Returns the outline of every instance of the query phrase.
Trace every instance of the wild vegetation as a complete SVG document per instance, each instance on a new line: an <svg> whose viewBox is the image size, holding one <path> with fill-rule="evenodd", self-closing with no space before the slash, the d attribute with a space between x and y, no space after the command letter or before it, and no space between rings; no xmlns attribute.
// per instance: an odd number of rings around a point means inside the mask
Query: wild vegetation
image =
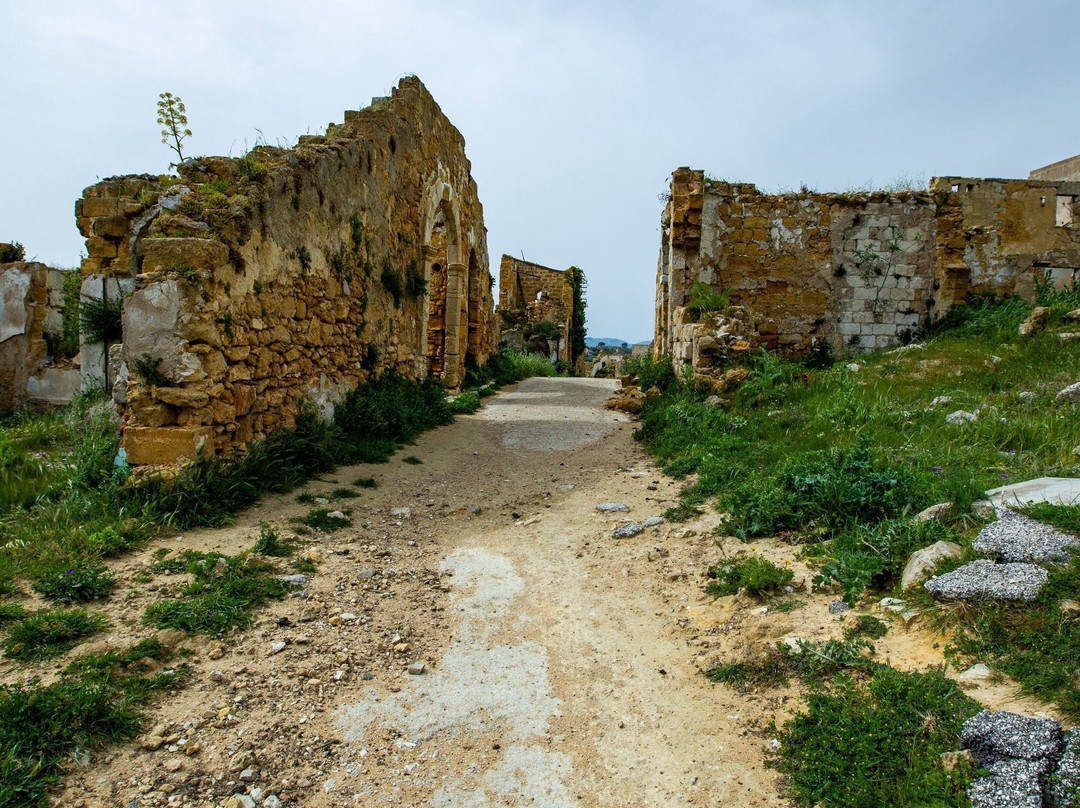
<svg viewBox="0 0 1080 808"><path fill-rule="evenodd" d="M1055 290L1044 284L1035 303L1051 308L1048 329L1020 338L1018 329L1033 307L1019 298L979 297L954 310L914 345L833 363L816 356L804 364L762 352L750 358L748 381L723 399L676 373L667 360L633 359L623 366L646 388L656 385L664 395L645 404L638 436L672 476L686 480L679 503L667 516L681 520L712 506L723 515L722 532L748 540L771 535L793 543L817 569L813 588L834 591L850 604L885 594L902 595L952 636L948 652L957 667L979 661L1017 679L1024 688L1080 720L1080 689L1075 682L1075 660L1080 654L1080 623L1067 602L1080 588L1080 560L1057 567L1036 603L938 604L920 589L899 593L899 576L910 552L945 539L965 547L962 557L939 566L940 573L974 558L970 542L983 523L971 510L987 489L1034 477L1080 475L1080 420L1074 405L1056 400L1056 393L1077 380L1080 345L1058 338L1065 314L1080 307L1080 287ZM808 692L805 709L776 731L782 745L773 763L789 777L791 797L803 805L965 805L970 766L944 771L938 755L958 748L962 722L980 708L938 670L904 674L872 658L877 628L868 626L825 644L804 643L797 652L785 646L739 660L723 660L706 673L714 680L743 690L779 686L795 675ZM744 560L710 569L707 590L716 596L778 585L782 579L763 561ZM1080 534L1080 506L1029 507L1028 515ZM943 520L916 522L912 517L927 506L953 503ZM945 416L960 409L975 417L950 424Z"/></svg>
<svg viewBox="0 0 1080 808"><path fill-rule="evenodd" d="M482 386L449 401L443 389L432 382L413 382L390 372L348 394L328 423L305 411L294 430L276 433L253 445L233 464L207 459L189 465L170 483L153 477L134 486L118 456L119 434L109 408L83 396L65 410L42 414L13 413L0 420L0 643L7 658L28 664L61 656L106 628L109 622L93 605L111 599L116 585L104 561L140 547L166 525L177 529L222 524L267 493L283 493L338 465L384 462L426 430L452 421L456 413L472 412L495 387L535 374L553 375L553 365L541 357L511 353L494 356L489 366L473 371ZM127 651L98 656L80 656L51 684L0 688L0 807L44 804L45 792L75 747L89 748L133 735L141 725L141 706L163 689L180 686L183 669L152 673L169 654L150 639ZM190 552L162 556L146 575L181 576L175 594L150 605L143 618L147 626L217 636L249 624L252 612L269 599L283 597L295 587L280 576L286 563L296 572L314 572L311 561L291 558L297 544L264 525L250 550L233 555ZM293 532L333 531L349 523L327 508L315 508ZM376 484L372 477L357 477L353 487L334 491L335 498L353 498ZM52 603L35 610L24 605L29 589Z"/></svg>

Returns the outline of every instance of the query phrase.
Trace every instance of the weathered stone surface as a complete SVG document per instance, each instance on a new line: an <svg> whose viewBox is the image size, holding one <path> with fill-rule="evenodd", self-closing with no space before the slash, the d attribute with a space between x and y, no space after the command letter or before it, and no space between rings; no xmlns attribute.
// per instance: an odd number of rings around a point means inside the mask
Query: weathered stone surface
<svg viewBox="0 0 1080 808"><path fill-rule="evenodd" d="M575 304L573 289L567 272L546 267L503 254L500 264L500 295L496 314L505 325L507 339L499 342L523 348L524 330L545 322L553 324L557 335L550 339L533 337L530 341L531 346L546 353L553 361L573 361L570 339L570 330L573 323Z"/></svg>
<svg viewBox="0 0 1080 808"><path fill-rule="evenodd" d="M977 536L972 546L976 552L995 555L1008 562L1056 562L1067 561L1080 543L1080 539L1005 508L999 519L983 528Z"/></svg>
<svg viewBox="0 0 1080 808"><path fill-rule="evenodd" d="M1045 330L1051 309L1047 307L1035 307L1027 318L1019 327L1018 332L1020 336L1028 336L1039 331Z"/></svg>
<svg viewBox="0 0 1080 808"><path fill-rule="evenodd" d="M1012 600L1029 602L1035 599L1049 578L1046 570L1033 564L1021 563L997 564L988 560L976 560L951 572L930 579L923 585L935 598L946 600Z"/></svg>
<svg viewBox="0 0 1080 808"><path fill-rule="evenodd" d="M1061 403L1080 403L1080 382L1076 382L1064 388L1056 395L1055 400Z"/></svg>
<svg viewBox="0 0 1080 808"><path fill-rule="evenodd" d="M211 430L214 452L228 455L252 441L294 424L302 401L311 401L324 416L352 388L389 369L410 378L435 377L452 389L460 384L467 363L483 364L492 350L494 335L492 297L483 214L462 138L418 79L409 77L374 107L349 113L328 137L306 140L292 150L258 147L243 164L230 158L202 158L181 165L183 184L167 184L154 177L116 177L86 189L77 209L78 225L88 240L83 271L103 273L111 283L134 277L137 287L124 306L124 359L130 368L145 355L169 381L156 401L135 392L148 386L137 372L129 377L127 428L173 424ZM206 194L207 184L228 185L226 194ZM152 453L135 452L128 460L136 464Z"/></svg>
<svg viewBox="0 0 1080 808"><path fill-rule="evenodd" d="M1073 195L1058 182L944 177L933 178L926 192L815 193L766 195L751 184L708 180L703 172L682 167L673 172L668 203L661 218L663 246L657 268L654 352L671 356L677 364L695 364L693 321L688 316L690 290L699 281L718 292L728 290L732 304L750 309L755 314L751 340L769 348L805 354L816 346L837 352L883 348L904 343L920 325L943 316L971 292L1011 293L1033 298L1035 282L1048 267L1080 267L1080 249L1068 227L1058 227L1055 219L1056 193Z"/></svg>
<svg viewBox="0 0 1080 808"><path fill-rule="evenodd" d="M901 584L902 589L908 589L923 581L931 575L938 564L948 558L958 558L962 553L962 548L956 543L944 541L940 541L912 553L905 565L902 575Z"/></svg>
<svg viewBox="0 0 1080 808"><path fill-rule="evenodd" d="M1010 506L1047 502L1053 504L1070 505L1080 503L1080 478L1042 477L992 489L986 492L986 500L975 505Z"/></svg>
<svg viewBox="0 0 1080 808"><path fill-rule="evenodd" d="M922 523L923 522L939 521L947 516L953 509L953 503L946 502L937 504L929 507L920 512L914 517L914 521Z"/></svg>
<svg viewBox="0 0 1080 808"><path fill-rule="evenodd" d="M124 431L124 445L128 463L135 465L159 465L172 464L193 460L202 455L213 454L213 431L207 427L195 428L167 427L159 428L151 427L129 426Z"/></svg>

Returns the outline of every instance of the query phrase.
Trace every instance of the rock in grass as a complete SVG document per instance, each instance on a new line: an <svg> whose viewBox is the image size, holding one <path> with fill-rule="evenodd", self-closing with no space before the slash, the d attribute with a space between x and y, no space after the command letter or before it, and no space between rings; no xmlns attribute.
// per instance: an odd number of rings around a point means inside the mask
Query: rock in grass
<svg viewBox="0 0 1080 808"><path fill-rule="evenodd" d="M1055 400L1060 403L1076 403L1080 402L1080 381L1063 388L1056 396Z"/></svg>
<svg viewBox="0 0 1080 808"><path fill-rule="evenodd" d="M976 552L995 555L1008 562L1046 562L1067 561L1071 556L1071 551L1080 546L1080 539L1008 509L1003 509L1001 518L983 528L974 541L973 548Z"/></svg>
<svg viewBox="0 0 1080 808"><path fill-rule="evenodd" d="M629 512L630 508L626 504L618 502L605 502L597 505L596 510L603 513L622 512Z"/></svg>
<svg viewBox="0 0 1080 808"><path fill-rule="evenodd" d="M954 571L932 578L923 585L938 600L1004 600L1029 602L1034 600L1048 580L1047 570L1032 564L1024 563L997 564L988 560L976 560Z"/></svg>
<svg viewBox="0 0 1080 808"><path fill-rule="evenodd" d="M920 523L935 521L940 521L952 512L954 505L950 502L946 502L933 505L920 512L914 517L914 521Z"/></svg>
<svg viewBox="0 0 1080 808"><path fill-rule="evenodd" d="M977 418L977 414L961 410L957 410L947 415L946 416L945 420L947 424L957 425L975 421Z"/></svg>
<svg viewBox="0 0 1080 808"><path fill-rule="evenodd" d="M1048 757L1056 760L1064 748L1064 736L1061 724L1056 720L1048 718L1035 718L1007 711L996 711L984 710L966 721L963 726L961 737L962 748L970 749L981 766L1007 759L1035 760Z"/></svg>
<svg viewBox="0 0 1080 808"><path fill-rule="evenodd" d="M911 554L903 570L901 582L901 588L906 590L925 580L931 576L939 563L948 558L959 558L962 552L961 546L953 542L939 541L931 545L921 549Z"/></svg>
<svg viewBox="0 0 1080 808"><path fill-rule="evenodd" d="M1050 311L1050 307L1035 307L1029 316L1019 327L1018 332L1020 336L1028 336L1038 331L1045 330L1048 322Z"/></svg>

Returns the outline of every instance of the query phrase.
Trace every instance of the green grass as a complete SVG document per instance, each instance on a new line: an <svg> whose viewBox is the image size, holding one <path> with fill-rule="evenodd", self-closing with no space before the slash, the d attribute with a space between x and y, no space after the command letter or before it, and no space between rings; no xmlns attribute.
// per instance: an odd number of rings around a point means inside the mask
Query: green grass
<svg viewBox="0 0 1080 808"><path fill-rule="evenodd" d="M419 465L423 463L421 459L413 455L402 457L402 461L407 464L414 465Z"/></svg>
<svg viewBox="0 0 1080 808"><path fill-rule="evenodd" d="M467 389L481 388L492 383L497 387L509 385L531 377L549 377L559 375L549 359L538 354L520 352L505 347L501 352L492 355L483 367L467 366L463 386Z"/></svg>
<svg viewBox="0 0 1080 808"><path fill-rule="evenodd" d="M26 610L21 606L15 603L8 601L0 601L0 631L8 624L20 620L26 616Z"/></svg>
<svg viewBox="0 0 1080 808"><path fill-rule="evenodd" d="M352 482L355 487L373 489L377 487L377 481L372 477L360 477Z"/></svg>
<svg viewBox="0 0 1080 808"><path fill-rule="evenodd" d="M354 490L349 488L336 488L331 493L332 497L337 498L344 498L346 499L357 498L361 495Z"/></svg>
<svg viewBox="0 0 1080 808"><path fill-rule="evenodd" d="M36 612L10 624L4 644L4 652L8 658L23 661L52 658L65 652L81 641L103 630L108 622L103 615L79 609L50 609Z"/></svg>
<svg viewBox="0 0 1080 808"><path fill-rule="evenodd" d="M334 511L327 508L319 508L311 511L302 517L298 517L295 521L312 529L331 532L348 526L352 523L349 519L331 515Z"/></svg>
<svg viewBox="0 0 1080 808"><path fill-rule="evenodd" d="M773 764L789 778L790 795L799 806L822 804L839 808L863 808L870 806L967 806L966 789L973 773L967 768L950 774L941 766L940 754L960 749L960 732L964 721L982 708L940 672L906 673L882 665L866 683L844 674L837 678L828 689L819 689L809 694L806 710L787 722L780 735L781 749Z"/></svg>
<svg viewBox="0 0 1080 808"><path fill-rule="evenodd" d="M449 408L454 415L463 415L475 413L480 408L480 395L476 390L464 391L449 402Z"/></svg>
<svg viewBox="0 0 1080 808"><path fill-rule="evenodd" d="M199 633L220 636L235 628L246 628L250 623L252 610L269 600L282 598L295 588L275 576L275 568L245 553L230 557L215 553L205 554L189 551L182 557L183 568L194 577L192 582L183 588L176 599L157 601L146 610L144 621L158 628L174 628L193 634Z"/></svg>
<svg viewBox="0 0 1080 808"><path fill-rule="evenodd" d="M301 504L313 504L315 500L316 496L313 492L306 491L299 493L296 497L296 501Z"/></svg>
<svg viewBox="0 0 1080 808"><path fill-rule="evenodd" d="M1058 505L1047 503L1033 503L1018 509L1022 514L1070 533L1080 535L1080 505Z"/></svg>
<svg viewBox="0 0 1080 808"><path fill-rule="evenodd" d="M287 557L292 555L295 549L291 542L283 541L277 528L261 523L258 537L253 549L254 553L266 556L277 557Z"/></svg>
<svg viewBox="0 0 1080 808"><path fill-rule="evenodd" d="M65 604L88 602L95 599L106 598L110 595L115 585L114 579L102 563L92 560L80 560L60 559L52 564L33 581L33 588L48 599Z"/></svg>
<svg viewBox="0 0 1080 808"><path fill-rule="evenodd" d="M752 556L743 560L709 567L707 575L711 579L705 588L706 593L716 597L733 595L744 589L750 595L758 596L779 591L793 580L794 574L792 570L781 567L759 556Z"/></svg>
<svg viewBox="0 0 1080 808"><path fill-rule="evenodd" d="M184 671L157 670L170 656L155 640L146 640L127 650L80 657L65 669L58 680L46 686L8 686L0 688L0 808L48 805L46 789L55 782L66 766L69 755L76 748L96 750L106 744L133 737L145 724L144 705L158 693L179 684L185 677Z"/></svg>

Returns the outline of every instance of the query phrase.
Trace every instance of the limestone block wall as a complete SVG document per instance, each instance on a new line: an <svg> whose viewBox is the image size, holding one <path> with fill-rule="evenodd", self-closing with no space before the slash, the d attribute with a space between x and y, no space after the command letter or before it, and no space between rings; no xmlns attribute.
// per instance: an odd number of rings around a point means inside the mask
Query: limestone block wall
<svg viewBox="0 0 1080 808"><path fill-rule="evenodd" d="M462 138L417 78L404 78L389 98L377 99L366 109L350 112L324 136L303 136L295 149L259 147L243 158L200 158L181 165L179 177L128 177L109 180L87 189L75 209L88 244L83 274L130 281L134 287L124 301L122 367L125 449L129 464L173 463L203 453L230 454L279 428L292 426L304 401L328 416L347 391L375 375L392 369L410 378L433 376L452 389L459 386L467 359L485 363L493 345L493 310L483 213Z"/></svg>
<svg viewBox="0 0 1080 808"><path fill-rule="evenodd" d="M497 310L504 332L520 333L525 327L543 322L552 322L559 328L559 335L552 360L571 361L570 329L572 325L575 304L573 288L564 271L554 269L503 255L500 264L499 304Z"/></svg>
<svg viewBox="0 0 1080 808"><path fill-rule="evenodd" d="M699 171L680 169L673 174L669 200L662 219L662 240L657 275L655 351L689 363L696 354L694 341L700 333L688 308L691 289L697 281L730 293L730 303L752 311L756 343L792 354L806 353L819 340L838 350L867 350L891 346L909 339L919 326L942 315L972 292L1032 294L1036 279L1047 273L1059 284L1070 281L1080 266L1080 234L1073 219L1060 214L1060 205L1074 206L1076 183L1032 181L935 178L927 192L763 195L753 185L710 181Z"/></svg>

